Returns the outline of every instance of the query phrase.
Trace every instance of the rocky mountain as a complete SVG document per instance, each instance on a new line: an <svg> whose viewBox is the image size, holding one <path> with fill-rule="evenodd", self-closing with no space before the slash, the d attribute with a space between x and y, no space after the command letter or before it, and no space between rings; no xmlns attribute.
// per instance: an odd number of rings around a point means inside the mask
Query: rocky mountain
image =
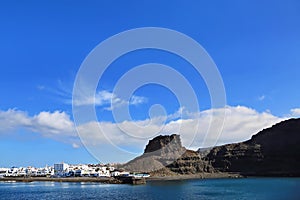
<svg viewBox="0 0 300 200"><path fill-rule="evenodd" d="M182 146L180 136L175 134L168 136L159 136L149 141L144 151L144 154L123 165L124 168L131 171L150 172L157 176L171 176L181 174L189 174L223 172L230 172L244 175L267 176L300 176L300 119L290 119L277 124L258 133L249 140L244 142L231 144L205 149L200 149L197 151L188 150Z"/></svg>
<svg viewBox="0 0 300 200"><path fill-rule="evenodd" d="M212 147L208 148L199 148L197 151L200 155L201 158L203 158L207 156L210 152L212 149Z"/></svg>
<svg viewBox="0 0 300 200"><path fill-rule="evenodd" d="M238 172L245 175L281 176L300 176L300 119L289 119L291 120L284 121L262 131L255 135L249 140L244 142L225 145L213 148L204 159L211 163L214 168L220 171L231 172Z"/></svg>
<svg viewBox="0 0 300 200"><path fill-rule="evenodd" d="M158 136L151 140L149 142L146 146L145 151L144 149L144 154L153 154L165 156L170 153L172 153L172 155L177 152L181 152L186 150L184 149L186 148L182 147L181 140L179 135L174 134L169 136L168 135L162 136L163 135Z"/></svg>
<svg viewBox="0 0 300 200"><path fill-rule="evenodd" d="M144 151L144 154L130 161L124 165L124 168L133 171L140 171L149 172L153 171L158 170L170 164L175 160L181 156L186 150L181 144L180 136L175 134L168 136L169 135L164 136L160 135L149 141Z"/></svg>
<svg viewBox="0 0 300 200"><path fill-rule="evenodd" d="M175 134L172 135L158 136L153 139L149 141L144 151L144 154L130 161L123 166L126 169L132 171L137 171L158 173L169 174L192 174L200 172L212 172L213 168L209 165L207 161L203 161L200 156L198 152L194 151L188 150L182 146L180 136Z"/></svg>

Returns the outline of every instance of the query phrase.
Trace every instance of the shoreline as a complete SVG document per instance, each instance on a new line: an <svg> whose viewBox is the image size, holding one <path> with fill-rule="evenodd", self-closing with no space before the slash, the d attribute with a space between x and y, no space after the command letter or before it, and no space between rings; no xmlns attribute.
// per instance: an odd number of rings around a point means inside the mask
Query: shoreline
<svg viewBox="0 0 300 200"><path fill-rule="evenodd" d="M182 175L164 176L149 176L151 177L147 178L147 181L163 181L180 180L184 180L203 179L214 179L233 178L245 178L245 177L239 174L235 173L198 173L200 174Z"/></svg>
<svg viewBox="0 0 300 200"><path fill-rule="evenodd" d="M117 184L121 183L119 180L111 177L69 177L59 178L41 177L2 177L4 178L0 178L0 182L14 181L17 182L33 182L37 181L44 182L96 182L100 183Z"/></svg>
<svg viewBox="0 0 300 200"><path fill-rule="evenodd" d="M11 182L9 181L18 182L33 182L37 181L42 182L91 182L109 184L125 184L120 179L112 177L63 177L59 178L43 177L2 177L4 178L0 178L0 182ZM200 174L184 175L162 176L155 176L149 177L144 180L149 181L161 181L180 180L204 179L230 178L244 178L244 177L238 174L218 173L202 173Z"/></svg>
<svg viewBox="0 0 300 200"><path fill-rule="evenodd" d="M23 182L27 183L34 182L75 182L73 183L84 182L99 183L108 184L132 184L131 182L125 181L120 178L108 177L67 177L61 178L39 177L2 177L4 178L0 178L0 182ZM259 177L289 177L290 179L290 176L244 176L240 174L236 173L203 173L199 174L183 175L161 176L153 176L146 178L144 178L145 182L141 183L144 184L149 181L149 182L156 181L176 181L184 180L217 179L236 179L240 178Z"/></svg>

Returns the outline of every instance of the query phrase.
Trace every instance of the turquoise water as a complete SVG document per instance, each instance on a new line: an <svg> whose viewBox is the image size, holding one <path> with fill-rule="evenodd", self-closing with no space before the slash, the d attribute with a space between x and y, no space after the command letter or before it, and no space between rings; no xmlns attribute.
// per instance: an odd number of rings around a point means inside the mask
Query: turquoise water
<svg viewBox="0 0 300 200"><path fill-rule="evenodd" d="M300 199L300 178L248 178L246 179L218 179L196 180L174 181L150 181L145 185L131 186L133 185L114 185L94 183L70 183L48 182L16 183L0 182L0 199L31 199L29 200L42 199L114 199L118 200L125 199L161 199L165 200L170 199L253 199Z"/></svg>

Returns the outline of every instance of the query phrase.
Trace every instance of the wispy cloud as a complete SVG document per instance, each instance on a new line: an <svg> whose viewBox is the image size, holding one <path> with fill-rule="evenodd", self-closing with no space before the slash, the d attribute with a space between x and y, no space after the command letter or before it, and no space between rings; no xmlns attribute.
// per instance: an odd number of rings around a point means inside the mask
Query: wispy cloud
<svg viewBox="0 0 300 200"><path fill-rule="evenodd" d="M147 98L146 97L138 96L133 95L129 101L120 98L115 94L106 90L102 90L102 91L97 92L95 96L85 96L75 100L72 103L77 106L88 105L103 106L105 110L111 110L118 107L130 105L134 105L143 104L147 102Z"/></svg>
<svg viewBox="0 0 300 200"><path fill-rule="evenodd" d="M133 95L130 100L130 105L134 105L143 104L147 102L147 98L146 97L138 96Z"/></svg>
<svg viewBox="0 0 300 200"><path fill-rule="evenodd" d="M46 87L43 85L38 85L37 88L39 90L44 90Z"/></svg>
<svg viewBox="0 0 300 200"><path fill-rule="evenodd" d="M261 101L265 100L266 96L264 95L262 95L258 97L258 100Z"/></svg>
<svg viewBox="0 0 300 200"><path fill-rule="evenodd" d="M116 108L118 108L124 106L132 105L136 106L142 104L147 103L148 99L147 98L142 96L132 95L130 99L126 100L121 98L116 94L108 90L104 90L96 91L95 95L91 96L91 95L82 94L77 98L73 100L72 97L72 88L64 83L60 80L57 80L57 87L53 88L54 87L47 87L43 85L39 85L38 84L37 89L42 91L46 91L50 93L57 99L61 101L65 104L69 104L70 105L72 104L76 106L93 105L100 107L103 107L103 110L108 110L110 111ZM85 91L82 92L85 93Z"/></svg>

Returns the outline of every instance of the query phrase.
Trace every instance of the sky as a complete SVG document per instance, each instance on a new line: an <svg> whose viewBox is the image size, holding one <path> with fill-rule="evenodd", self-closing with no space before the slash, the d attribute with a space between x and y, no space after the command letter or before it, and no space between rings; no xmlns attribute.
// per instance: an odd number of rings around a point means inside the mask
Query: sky
<svg viewBox="0 0 300 200"><path fill-rule="evenodd" d="M125 162L141 154L148 140L159 134L167 134L178 133L179 127L183 144L193 150L203 146L204 137L218 145L246 140L259 131L283 120L294 117L300 117L300 95L299 91L300 57L300 4L298 0L276 1L195 1L128 1L28 1L2 1L0 8L0 53L1 57L0 78L0 149L1 153L0 166L42 166L64 161L70 163ZM200 44L212 58L223 81L226 93L226 103L224 107L213 108L207 84L188 61L172 53L155 49L137 50L121 56L109 65L99 82L95 91L95 96L88 96L82 101L72 101L74 84L82 63L97 45L109 38L124 31L144 27L157 27L169 29L185 34ZM175 94L169 88L156 84L145 84L135 90L128 101L114 91L121 77L137 66L147 63L160 63L176 70L189 81L198 101L199 110L192 109L187 105L182 105ZM83 123L76 123L73 107L87 105L95 105L97 120L87 120ZM131 120L116 120L113 113L126 106L130 110ZM223 114L227 114L223 125ZM159 72L156 77L164 77ZM173 84L178 81L174 77ZM99 55L100 60L104 58Z"/></svg>

